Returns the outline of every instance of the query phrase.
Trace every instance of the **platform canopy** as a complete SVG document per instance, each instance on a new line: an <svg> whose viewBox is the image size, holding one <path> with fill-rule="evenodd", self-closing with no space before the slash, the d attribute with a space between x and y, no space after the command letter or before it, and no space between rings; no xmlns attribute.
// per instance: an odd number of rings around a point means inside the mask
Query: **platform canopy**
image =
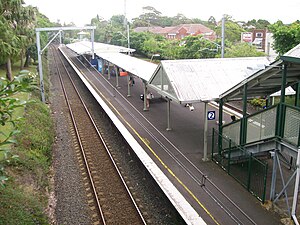
<svg viewBox="0 0 300 225"><path fill-rule="evenodd" d="M254 73L265 68L270 62L267 57L248 57L246 58L224 58L202 59L176 60L170 60L162 61L151 78L149 82L148 86L156 90L162 96L170 98L179 103L185 103L204 102L216 100L218 99L220 94L237 84Z"/></svg>
<svg viewBox="0 0 300 225"><path fill-rule="evenodd" d="M268 96L281 90L283 69L283 65L287 65L286 74L286 80L285 87L293 86L300 81L300 44L299 44L288 52L272 63L264 69L243 80L239 83L221 94L220 97L226 101L242 99L243 94L244 84L247 84L247 97L252 98L264 96Z"/></svg>
<svg viewBox="0 0 300 225"><path fill-rule="evenodd" d="M105 60L119 67L144 80L144 81L148 82L155 70L156 70L157 66L156 64L139 59L131 56L120 53L104 53L96 51L95 50L96 55Z"/></svg>
<svg viewBox="0 0 300 225"><path fill-rule="evenodd" d="M103 52L116 53L120 52L124 53L131 52L131 53L135 51L135 49L130 49L125 47L107 44L96 42L94 42L94 52ZM88 41L79 41L81 42L70 43L72 44L67 44L66 46L75 52L80 55L83 54L91 54L92 52L92 42Z"/></svg>

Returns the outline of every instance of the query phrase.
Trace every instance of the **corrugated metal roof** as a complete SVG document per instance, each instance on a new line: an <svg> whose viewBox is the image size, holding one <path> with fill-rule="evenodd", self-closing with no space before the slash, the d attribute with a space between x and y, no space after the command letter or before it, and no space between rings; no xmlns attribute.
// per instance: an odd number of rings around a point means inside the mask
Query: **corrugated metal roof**
<svg viewBox="0 0 300 225"><path fill-rule="evenodd" d="M247 82L247 96L252 97L265 96L270 95L280 90L281 90L282 80L282 68L283 64L287 64L286 87L296 85L300 80L300 44L299 44L281 57L277 60L272 63L267 67L263 70L259 71L248 78L245 79L238 84L221 94L220 97L228 101L236 99L241 99L243 95L243 87Z"/></svg>
<svg viewBox="0 0 300 225"><path fill-rule="evenodd" d="M104 59L131 73L132 74L139 77L148 82L157 67L157 65L137 58L123 54L119 53L105 53L96 51L96 53L99 57Z"/></svg>
<svg viewBox="0 0 300 225"><path fill-rule="evenodd" d="M259 70L263 69L270 63L267 57L250 57L245 58L225 58L203 59L181 60L171 60L161 61L160 66L150 80L150 86L169 97L181 103L188 102L208 101L218 99L220 94L232 87ZM155 80L155 76L162 76L160 75L167 76L168 83L173 87L166 87L169 90L172 88L173 96L170 96L170 91L163 91L164 87L159 88ZM166 86L165 82L163 86Z"/></svg>
<svg viewBox="0 0 300 225"><path fill-rule="evenodd" d="M125 47L112 45L96 42L94 42L94 51L97 52L133 52L136 50L134 49L129 49ZM67 44L66 46L78 54L91 54L92 52L92 42L88 41L79 41L81 42L70 43L72 44Z"/></svg>

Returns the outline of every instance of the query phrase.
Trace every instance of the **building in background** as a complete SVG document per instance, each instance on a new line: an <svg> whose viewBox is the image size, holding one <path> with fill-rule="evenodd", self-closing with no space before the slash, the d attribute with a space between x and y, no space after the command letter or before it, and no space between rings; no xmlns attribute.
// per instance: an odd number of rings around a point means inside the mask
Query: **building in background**
<svg viewBox="0 0 300 225"><path fill-rule="evenodd" d="M190 35L194 36L197 35L201 34L205 38L210 40L214 40L216 39L216 35L214 31L207 27L201 24L181 24L181 25L170 27L151 26L147 27L138 27L133 30L136 32L149 32L161 35L168 39L176 39L178 40Z"/></svg>
<svg viewBox="0 0 300 225"><path fill-rule="evenodd" d="M257 50L261 51L267 54L268 56L275 57L278 55L272 47L274 40L271 33L264 29L253 29L252 32L245 32L241 33L241 42L245 42L249 43L253 45L257 48Z"/></svg>

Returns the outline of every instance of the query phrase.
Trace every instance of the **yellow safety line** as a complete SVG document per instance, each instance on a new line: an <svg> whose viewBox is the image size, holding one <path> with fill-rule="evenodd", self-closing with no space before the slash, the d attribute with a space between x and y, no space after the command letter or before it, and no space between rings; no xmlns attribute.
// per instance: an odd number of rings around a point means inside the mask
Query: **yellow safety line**
<svg viewBox="0 0 300 225"><path fill-rule="evenodd" d="M155 152L150 146L148 142L143 138L142 137L130 124L121 114L114 106L102 93L85 75L85 80L86 78L89 82L102 97L114 110L129 127L145 145L157 159L162 165L182 186L192 197L201 207L209 216L215 223L215 224L220 225L218 222L208 210L193 193L174 173L162 160ZM82 74L84 74L80 69L79 69Z"/></svg>
<svg viewBox="0 0 300 225"><path fill-rule="evenodd" d="M219 225L219 224L215 218L213 216L208 210L193 193L174 173L173 172L163 161L155 152L150 146L147 141L143 138L142 137L130 124L122 115L114 106L102 93L91 81L90 83L98 92L113 109L121 118L128 126L137 136L146 146L157 159L162 165L184 188L192 197L201 207L210 217L217 225ZM87 78L86 78L86 79L90 80Z"/></svg>

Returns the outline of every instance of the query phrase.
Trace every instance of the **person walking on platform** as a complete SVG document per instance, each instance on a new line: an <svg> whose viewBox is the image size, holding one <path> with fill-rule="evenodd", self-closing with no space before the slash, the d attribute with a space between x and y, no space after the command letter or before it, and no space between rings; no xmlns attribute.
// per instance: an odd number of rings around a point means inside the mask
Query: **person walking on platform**
<svg viewBox="0 0 300 225"><path fill-rule="evenodd" d="M148 92L146 96L146 107L149 108L150 106L150 99L154 98L153 97L153 94L150 92Z"/></svg>

